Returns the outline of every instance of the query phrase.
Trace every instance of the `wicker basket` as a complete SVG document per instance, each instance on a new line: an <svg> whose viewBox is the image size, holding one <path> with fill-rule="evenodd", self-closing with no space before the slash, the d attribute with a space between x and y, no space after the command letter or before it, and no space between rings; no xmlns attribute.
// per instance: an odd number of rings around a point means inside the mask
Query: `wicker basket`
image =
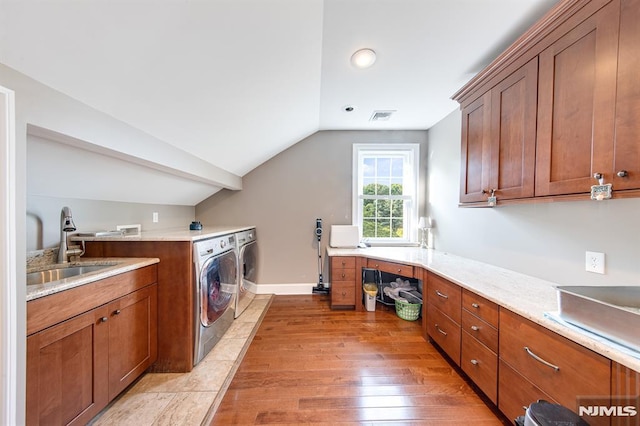
<svg viewBox="0 0 640 426"><path fill-rule="evenodd" d="M408 303L396 300L395 299L395 303L396 311L397 315L404 320L413 321L417 320L419 316L422 304L416 304Z"/></svg>

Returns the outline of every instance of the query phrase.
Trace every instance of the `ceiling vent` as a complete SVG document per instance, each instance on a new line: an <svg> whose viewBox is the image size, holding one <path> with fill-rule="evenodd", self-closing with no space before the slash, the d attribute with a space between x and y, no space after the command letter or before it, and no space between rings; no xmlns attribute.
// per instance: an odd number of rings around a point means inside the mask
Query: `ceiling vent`
<svg viewBox="0 0 640 426"><path fill-rule="evenodd" d="M396 112L395 110L377 110L379 111L374 111L369 121L389 121L390 118L392 114Z"/></svg>

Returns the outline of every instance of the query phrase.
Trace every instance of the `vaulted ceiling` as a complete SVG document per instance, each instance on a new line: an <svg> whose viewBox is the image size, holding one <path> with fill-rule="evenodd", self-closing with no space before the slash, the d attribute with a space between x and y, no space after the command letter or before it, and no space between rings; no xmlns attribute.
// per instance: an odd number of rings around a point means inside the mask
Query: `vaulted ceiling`
<svg viewBox="0 0 640 426"><path fill-rule="evenodd" d="M458 106L448 98L558 1L554 0L123 0L0 0L0 62L75 99L240 177L266 160L320 129L427 129ZM349 65L352 52L364 46L376 50L378 59L371 68L360 70ZM374 110L395 110L390 121L369 121ZM346 105L354 106L352 113L344 110Z"/></svg>

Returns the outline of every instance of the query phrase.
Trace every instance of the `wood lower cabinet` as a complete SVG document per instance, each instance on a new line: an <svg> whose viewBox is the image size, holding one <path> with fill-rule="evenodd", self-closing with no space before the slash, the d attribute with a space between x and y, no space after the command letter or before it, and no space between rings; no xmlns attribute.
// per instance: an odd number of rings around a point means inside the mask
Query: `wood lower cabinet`
<svg viewBox="0 0 640 426"><path fill-rule="evenodd" d="M356 297L357 291L356 287L359 280L357 278L356 257L351 256L341 257L331 257L331 309L342 308L352 308L356 307Z"/></svg>
<svg viewBox="0 0 640 426"><path fill-rule="evenodd" d="M413 266L401 264L393 262L383 261L375 259L367 259L366 267L372 269L376 269L382 272L385 272L405 277L413 278L415 274L414 273L414 268Z"/></svg>
<svg viewBox="0 0 640 426"><path fill-rule="evenodd" d="M493 403L497 403L498 395L498 305L483 298L463 288L462 297L462 337L461 366L463 370L489 398Z"/></svg>
<svg viewBox="0 0 640 426"><path fill-rule="evenodd" d="M109 336L108 325L101 320L107 317L109 311L105 306L91 311L30 336L27 339L27 360L26 425L50 424L55 425L84 425L107 405L109 400L108 375L108 345Z"/></svg>
<svg viewBox="0 0 640 426"><path fill-rule="evenodd" d="M148 368L157 357L157 285L152 285L123 297L109 304L108 309L109 313L107 322L109 330L108 360L109 380L109 400L113 399L128 386Z"/></svg>
<svg viewBox="0 0 640 426"><path fill-rule="evenodd" d="M150 369L154 372L190 372L193 368L194 353L195 319L195 276L193 258L193 245L191 241L86 241L86 257L136 257L159 258L157 277L158 289L158 350L157 359Z"/></svg>
<svg viewBox="0 0 640 426"><path fill-rule="evenodd" d="M611 426L630 426L639 424L640 414L640 372L635 371L617 363L612 361L611 372L611 406L628 407L634 406L636 415L632 416L618 416L612 417ZM631 414L627 411L622 412L626 414Z"/></svg>
<svg viewBox="0 0 640 426"><path fill-rule="evenodd" d="M611 361L506 309L500 309L499 352L501 363L500 375L503 375L502 366L506 365L519 375L518 380L514 382L501 378L499 388L499 409L509 417L517 413L521 414L521 409L540 398L549 397L553 400L577 413L581 397L595 398L600 397L608 397L610 390L610 375ZM518 400L514 396L502 398L519 386L523 386L528 389L538 389L542 392L539 397L530 392L522 395L533 400ZM589 424L603 424L604 418L587 418Z"/></svg>
<svg viewBox="0 0 640 426"><path fill-rule="evenodd" d="M433 341L437 343L457 365L460 365L461 343L461 304L462 292L459 286L431 272L427 272L426 284L427 320L427 333Z"/></svg>
<svg viewBox="0 0 640 426"><path fill-rule="evenodd" d="M156 283L157 269L155 265L33 300L27 303L27 329L31 332L27 338L26 424L30 425L51 424L85 424L101 411L107 404L146 370L156 360L157 344L157 287ZM67 312L67 319L59 320L58 312ZM93 308L87 311L85 305L93 299Z"/></svg>

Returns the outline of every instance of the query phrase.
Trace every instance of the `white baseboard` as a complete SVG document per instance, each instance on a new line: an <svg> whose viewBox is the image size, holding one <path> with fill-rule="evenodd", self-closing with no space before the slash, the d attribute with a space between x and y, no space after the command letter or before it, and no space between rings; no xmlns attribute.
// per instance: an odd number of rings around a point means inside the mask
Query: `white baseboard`
<svg viewBox="0 0 640 426"><path fill-rule="evenodd" d="M251 284L247 286L248 289L256 294L265 294L288 295L301 295L312 294L312 289L317 286L317 283L289 283L285 284ZM325 283L325 287L329 287L329 283Z"/></svg>

